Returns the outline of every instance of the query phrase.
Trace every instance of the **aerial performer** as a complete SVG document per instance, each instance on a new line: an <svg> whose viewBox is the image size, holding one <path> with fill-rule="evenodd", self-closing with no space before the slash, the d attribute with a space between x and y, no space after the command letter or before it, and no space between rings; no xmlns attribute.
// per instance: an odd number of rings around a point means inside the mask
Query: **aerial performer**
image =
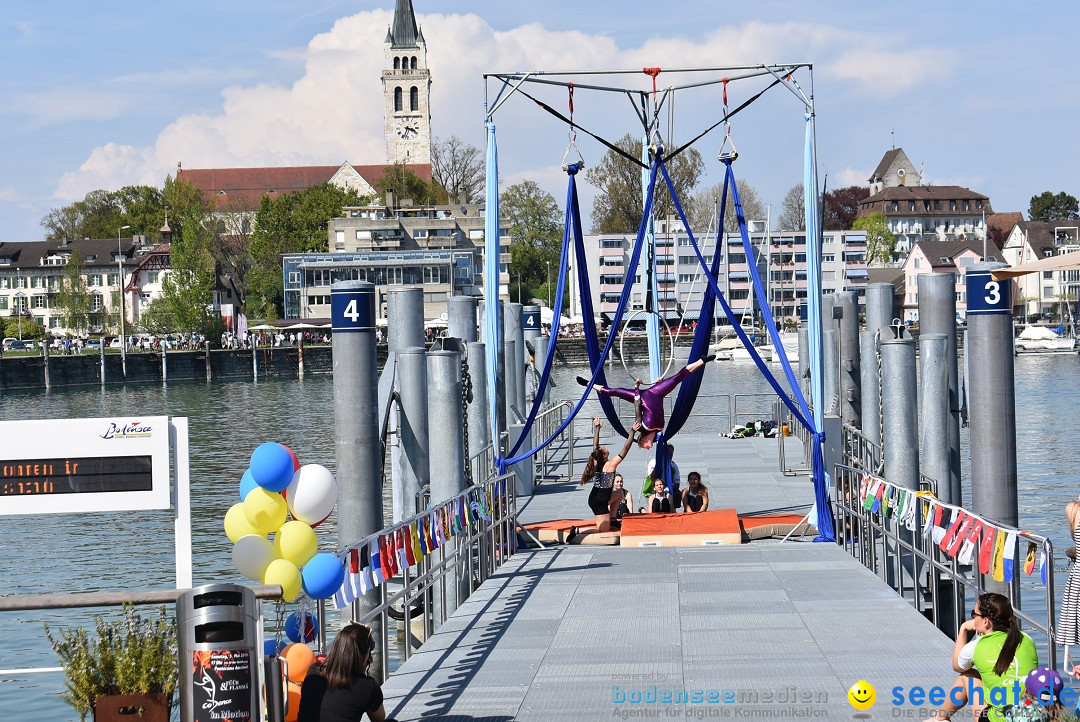
<svg viewBox="0 0 1080 722"><path fill-rule="evenodd" d="M663 430L665 424L664 407L664 398L689 376L703 367L706 363L715 359L715 355L708 355L687 365L671 377L662 379L650 387L642 389L642 379L636 379L634 388L615 388L599 385L595 386L597 393L633 402L635 406L635 426L640 425L641 431L638 440L638 445L645 450L651 448L657 434ZM588 386L589 380L578 375L577 382L584 386Z"/></svg>

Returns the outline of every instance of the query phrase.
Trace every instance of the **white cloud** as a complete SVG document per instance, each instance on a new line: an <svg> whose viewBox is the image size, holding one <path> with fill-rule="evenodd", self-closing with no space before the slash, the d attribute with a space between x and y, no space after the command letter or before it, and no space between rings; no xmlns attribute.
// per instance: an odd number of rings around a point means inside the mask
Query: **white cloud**
<svg viewBox="0 0 1080 722"><path fill-rule="evenodd" d="M845 168L839 171L829 173L828 182L830 189L842 188L854 185L862 186L866 185L868 177L870 177L871 171L849 168Z"/></svg>
<svg viewBox="0 0 1080 722"><path fill-rule="evenodd" d="M55 193L60 199L76 199L95 188L112 188L135 182L158 183L182 161L184 168L381 162L384 156L382 87L383 41L392 13L379 9L342 18L328 31L313 37L303 54L303 75L290 85L233 85L222 91L223 105L218 113L182 116L161 131L152 147L106 144L95 149L79 168L63 175ZM715 64L721 47L725 63L754 63L773 58L823 58L824 74L841 82L879 94L900 92L948 65L931 51L893 49L908 40L797 23L755 23L714 29L697 41L679 37L650 39L639 47L621 49L611 36L573 31L554 31L534 23L498 32L477 15L433 15L420 17L428 44L432 78L433 133L440 137L454 135L483 147L484 72L540 69L665 67L688 67ZM504 169L512 179L545 177L544 188L563 186L566 177L553 172L551 147L566 147L556 136L566 131L519 98L507 104L498 117L519 132ZM610 130L612 107L632 118L629 104L607 96L581 105L580 118L604 131ZM717 108L681 103L682 118L715 117ZM619 76L618 81L646 88L646 76Z"/></svg>
<svg viewBox="0 0 1080 722"><path fill-rule="evenodd" d="M6 187L0 187L0 202L7 202L16 203L26 200L26 196L16 188L12 186L8 186Z"/></svg>
<svg viewBox="0 0 1080 722"><path fill-rule="evenodd" d="M43 125L82 120L109 120L120 116L134 105L135 99L124 95L81 88L63 88L14 96L6 105L3 112L30 116L36 122Z"/></svg>

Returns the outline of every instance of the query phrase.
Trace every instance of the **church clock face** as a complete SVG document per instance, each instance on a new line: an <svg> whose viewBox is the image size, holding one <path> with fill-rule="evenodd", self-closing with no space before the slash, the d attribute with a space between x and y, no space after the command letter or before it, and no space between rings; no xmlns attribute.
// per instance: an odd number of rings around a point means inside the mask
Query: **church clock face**
<svg viewBox="0 0 1080 722"><path fill-rule="evenodd" d="M417 124L413 121L402 121L397 124L396 128L396 132L399 137L405 140L409 140L417 135L419 131Z"/></svg>

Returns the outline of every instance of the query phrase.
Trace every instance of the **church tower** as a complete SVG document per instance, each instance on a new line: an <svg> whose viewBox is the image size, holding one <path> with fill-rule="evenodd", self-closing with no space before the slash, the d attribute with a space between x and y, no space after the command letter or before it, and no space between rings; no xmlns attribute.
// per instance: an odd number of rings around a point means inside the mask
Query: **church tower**
<svg viewBox="0 0 1080 722"><path fill-rule="evenodd" d="M426 43L416 21L411 0L396 0L395 13L385 41L385 57L382 78L385 101L385 136L387 163L431 164L430 101L430 72L427 65Z"/></svg>

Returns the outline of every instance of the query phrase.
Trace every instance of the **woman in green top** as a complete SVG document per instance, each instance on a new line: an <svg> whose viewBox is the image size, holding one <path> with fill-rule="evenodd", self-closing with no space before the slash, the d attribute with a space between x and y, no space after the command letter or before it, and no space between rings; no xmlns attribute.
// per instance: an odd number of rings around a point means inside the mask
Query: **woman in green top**
<svg viewBox="0 0 1080 722"><path fill-rule="evenodd" d="M970 619L961 626L957 636L953 656L953 668L960 673L949 696L950 701L933 719L944 720L969 701L969 691L981 686L980 694L973 694L972 710L980 721L1003 722L1001 707L1019 703L1028 673L1038 667L1037 653L1032 639L1020 631L1008 597L994 593L986 593L978 597ZM952 700L961 700L961 705L954 704Z"/></svg>

